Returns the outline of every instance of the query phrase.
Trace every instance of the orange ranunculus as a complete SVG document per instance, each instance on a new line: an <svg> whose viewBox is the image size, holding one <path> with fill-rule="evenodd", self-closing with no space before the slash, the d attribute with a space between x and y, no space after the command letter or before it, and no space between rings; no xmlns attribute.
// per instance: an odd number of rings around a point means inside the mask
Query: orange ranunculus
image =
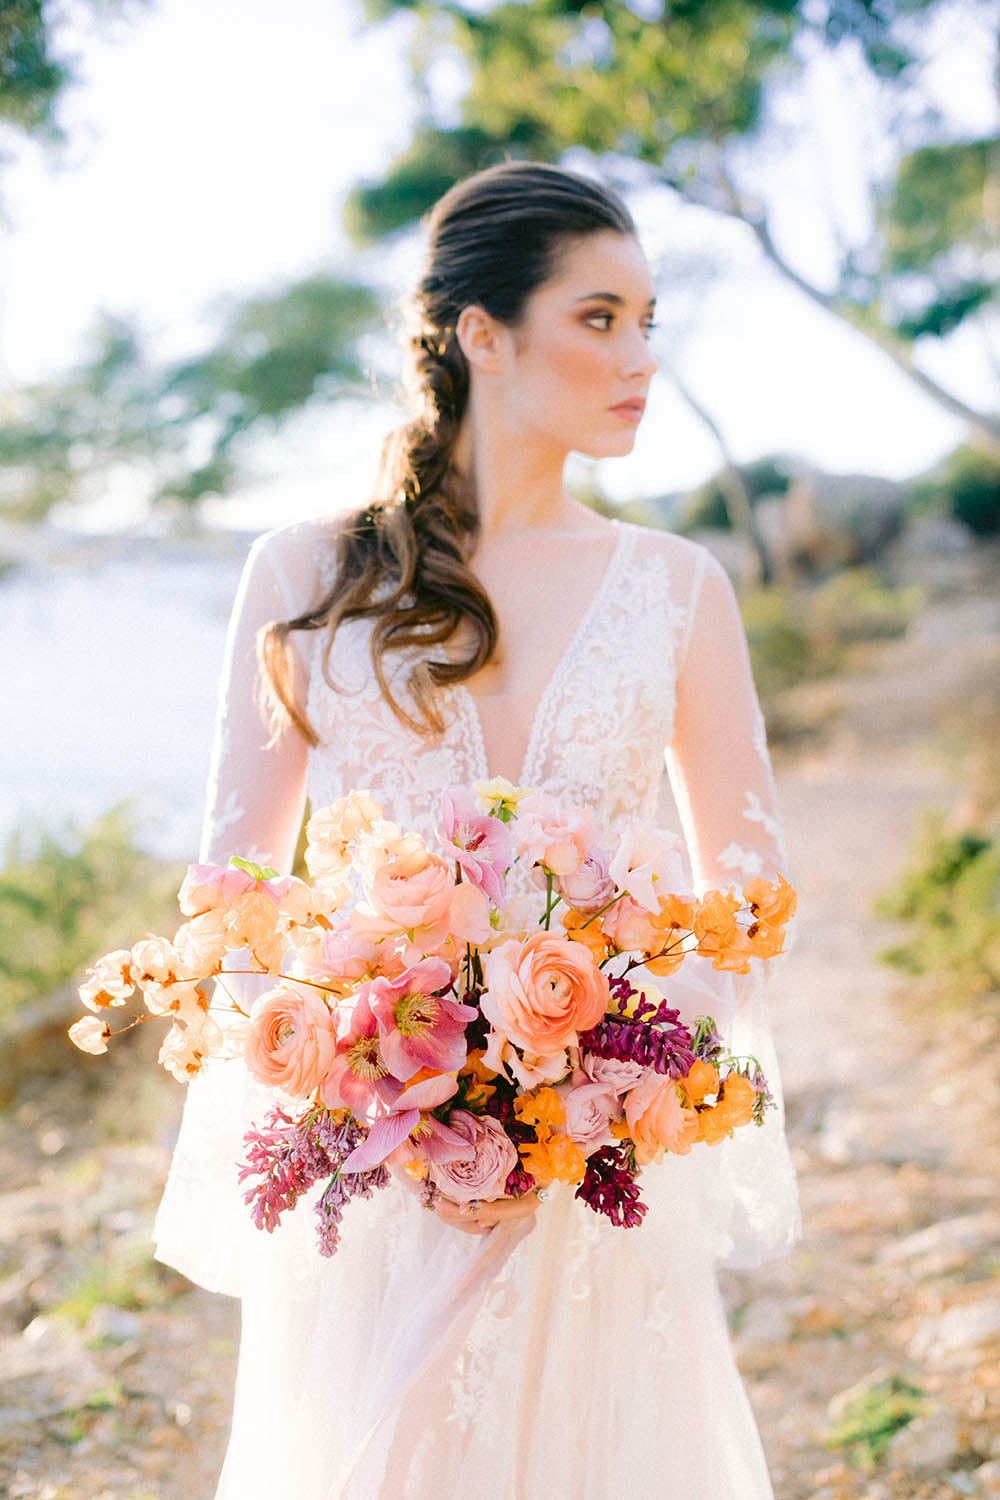
<svg viewBox="0 0 1000 1500"><path fill-rule="evenodd" d="M296 1099L306 1099L315 1092L325 1077L336 1054L337 1042L334 1020L324 1000L315 990L289 982L258 997L252 1008L244 1055L247 1068L254 1078L270 1087L282 1089Z"/></svg>
<svg viewBox="0 0 1000 1500"><path fill-rule="evenodd" d="M675 1080L656 1074L650 1074L625 1096L625 1112L636 1147L636 1159L642 1166L653 1159L664 1149L679 1154L687 1154L696 1137L697 1117L695 1110L682 1106Z"/></svg>
<svg viewBox="0 0 1000 1500"><path fill-rule="evenodd" d="M771 883L760 877L750 880L743 890L744 899L749 906L754 917L760 922L770 926L783 926L794 916L797 908L797 898L794 890L779 873L775 882Z"/></svg>
<svg viewBox="0 0 1000 1500"><path fill-rule="evenodd" d="M480 1001L481 1009L494 1028L517 1046L547 1058L576 1041L578 1033L596 1025L604 1015L609 999L608 981L586 950L566 938L544 930L536 932L522 942L513 939L490 951L485 958L485 989Z"/></svg>
<svg viewBox="0 0 1000 1500"><path fill-rule="evenodd" d="M719 1074L714 1066L698 1058L685 1078L681 1082L692 1106L701 1105L707 1094L716 1094L719 1088Z"/></svg>

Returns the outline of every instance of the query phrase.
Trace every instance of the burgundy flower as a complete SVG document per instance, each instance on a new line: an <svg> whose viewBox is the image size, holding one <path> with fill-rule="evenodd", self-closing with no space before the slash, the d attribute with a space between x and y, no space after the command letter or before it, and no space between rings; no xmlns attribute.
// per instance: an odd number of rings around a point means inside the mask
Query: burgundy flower
<svg viewBox="0 0 1000 1500"><path fill-rule="evenodd" d="M634 1227L640 1224L649 1206L641 1200L637 1183L634 1154L627 1142L605 1147L588 1157L585 1177L576 1190L575 1196L582 1199L596 1212L605 1214L616 1227Z"/></svg>

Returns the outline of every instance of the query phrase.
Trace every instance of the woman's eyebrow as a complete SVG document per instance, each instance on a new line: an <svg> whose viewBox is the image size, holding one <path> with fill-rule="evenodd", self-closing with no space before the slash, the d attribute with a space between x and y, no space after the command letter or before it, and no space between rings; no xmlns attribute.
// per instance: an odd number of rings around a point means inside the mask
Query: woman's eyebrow
<svg viewBox="0 0 1000 1500"><path fill-rule="evenodd" d="M576 298L576 302L596 300L603 300L618 306L624 306L627 300L617 293L598 291ZM654 308L656 303L656 297L651 297L646 305L647 310Z"/></svg>

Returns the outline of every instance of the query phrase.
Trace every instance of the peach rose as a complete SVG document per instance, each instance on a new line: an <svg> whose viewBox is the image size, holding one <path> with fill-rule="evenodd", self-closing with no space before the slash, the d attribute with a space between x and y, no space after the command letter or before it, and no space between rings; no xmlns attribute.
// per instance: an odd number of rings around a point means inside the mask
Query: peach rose
<svg viewBox="0 0 1000 1500"><path fill-rule="evenodd" d="M316 991L290 983L270 991L258 998L252 1007L244 1054L247 1068L255 1079L268 1086L280 1089L295 1098L308 1098L316 1091L331 1065L336 1053L336 1037L333 1018L326 1004Z"/></svg>
<svg viewBox="0 0 1000 1500"><path fill-rule="evenodd" d="M510 941L491 951L485 961L486 990L481 999L482 1010L496 1030L529 1052L548 1056L575 1042L578 1033L597 1024L604 1014L609 1001L608 980L582 945L543 930L522 942Z"/></svg>
<svg viewBox="0 0 1000 1500"><path fill-rule="evenodd" d="M621 952L636 951L648 953L657 952L663 947L664 937L655 920L645 908L628 895L624 895L598 919L603 932L614 948Z"/></svg>
<svg viewBox="0 0 1000 1500"><path fill-rule="evenodd" d="M448 863L422 846L402 853L381 863L372 874L368 895L376 911L400 929L406 931L446 926L450 911L454 887L454 877Z"/></svg>
<svg viewBox="0 0 1000 1500"><path fill-rule="evenodd" d="M670 1078L650 1073L625 1099L625 1114L636 1149L636 1159L643 1166L665 1149L678 1154L688 1154L698 1134L698 1115L696 1111L682 1106L675 1082Z"/></svg>

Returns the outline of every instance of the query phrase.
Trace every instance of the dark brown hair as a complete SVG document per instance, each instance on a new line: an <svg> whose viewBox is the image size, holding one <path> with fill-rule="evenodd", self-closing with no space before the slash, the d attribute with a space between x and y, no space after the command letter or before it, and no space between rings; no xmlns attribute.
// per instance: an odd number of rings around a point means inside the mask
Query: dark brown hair
<svg viewBox="0 0 1000 1500"><path fill-rule="evenodd" d="M408 376L419 406L413 418L386 440L373 500L338 528L335 583L314 607L290 621L274 622L261 633L260 651L266 677L283 711L312 745L318 739L292 689L288 639L293 630L329 630L322 667L329 680L329 655L334 632L345 620L371 618L371 663L382 693L402 721L419 732L439 732L443 728L433 689L468 678L491 659L499 631L492 604L469 564L479 521L472 485L457 473L451 460L468 397L469 373L455 330L462 309L475 304L508 327L520 324L529 296L556 273L561 252L574 240L602 230L635 235L635 224L621 199L597 182L553 166L510 161L475 174L450 188L431 212L425 268L409 305ZM456 661L423 657L410 671L406 685L419 717L409 712L391 692L385 668L386 653L411 647L432 648L450 640L465 623L472 638L467 655Z"/></svg>

